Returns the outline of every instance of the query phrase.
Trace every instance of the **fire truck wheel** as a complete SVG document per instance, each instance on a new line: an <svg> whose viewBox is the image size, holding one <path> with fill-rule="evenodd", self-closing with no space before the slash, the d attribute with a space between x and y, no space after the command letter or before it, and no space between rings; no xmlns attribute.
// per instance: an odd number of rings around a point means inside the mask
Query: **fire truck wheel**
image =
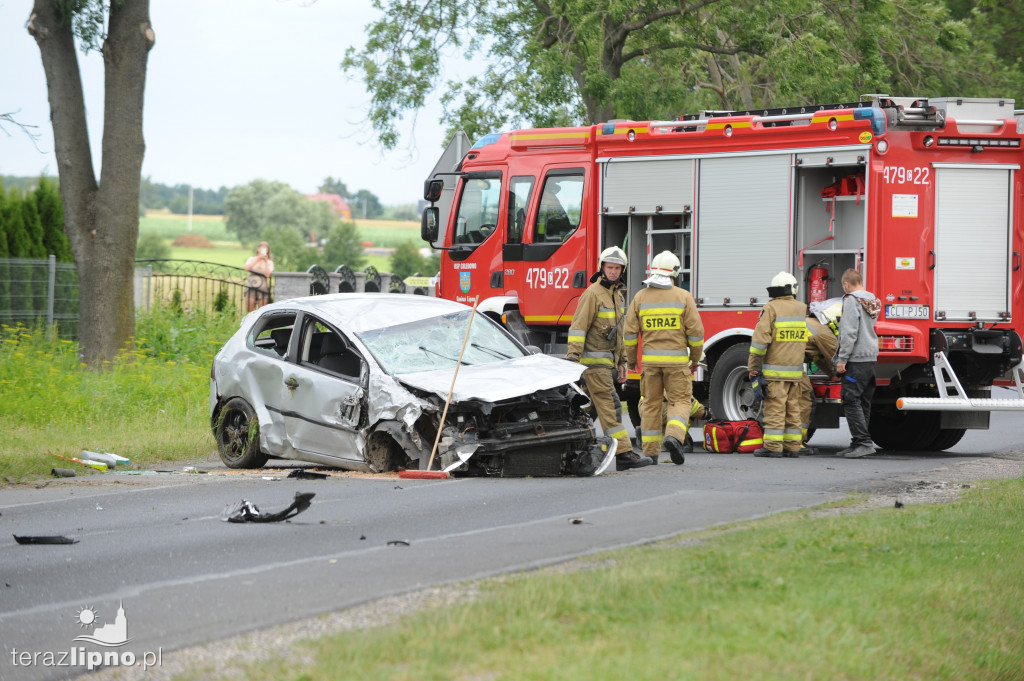
<svg viewBox="0 0 1024 681"><path fill-rule="evenodd" d="M710 384L710 400L711 412L714 418L732 420L759 419L761 410L761 403L756 398L748 380L747 364L749 353L749 344L741 343L725 350L715 363L711 371Z"/></svg>
<svg viewBox="0 0 1024 681"><path fill-rule="evenodd" d="M893 404L878 404L873 407L869 424L869 432L873 441L882 449L900 451L921 451L930 450L939 430L939 413L931 411L901 411Z"/></svg>
<svg viewBox="0 0 1024 681"><path fill-rule="evenodd" d="M963 438L966 433L966 429L939 429L938 434L929 447L930 450L937 451L944 451L956 445Z"/></svg>

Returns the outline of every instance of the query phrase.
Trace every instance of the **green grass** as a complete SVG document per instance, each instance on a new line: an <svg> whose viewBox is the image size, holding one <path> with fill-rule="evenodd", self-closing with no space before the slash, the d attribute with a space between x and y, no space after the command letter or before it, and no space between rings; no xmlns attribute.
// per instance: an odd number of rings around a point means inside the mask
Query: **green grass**
<svg viewBox="0 0 1024 681"><path fill-rule="evenodd" d="M215 456L215 444L208 425L209 373L213 355L238 327L238 314L187 314L178 316L166 309L138 317L136 347L99 372L82 367L72 341L49 341L42 329L0 327L0 433L0 479L19 480L47 474L53 466L63 463L52 455L79 456L82 450L107 451L130 457L135 468L149 468L161 462Z"/></svg>
<svg viewBox="0 0 1024 681"><path fill-rule="evenodd" d="M999 681L1021 680L1024 655L1024 546L1019 537L1024 509L1024 480L989 481L956 503L820 517L806 510L695 535L690 542L673 541L591 557L579 572L521 574L482 582L482 595L473 602L422 612L381 628L332 635L300 644L292 655L244 667L244 677L252 681L276 679L526 680L662 679L789 681L796 679L926 681L969 679ZM205 678L199 673L179 679Z"/></svg>

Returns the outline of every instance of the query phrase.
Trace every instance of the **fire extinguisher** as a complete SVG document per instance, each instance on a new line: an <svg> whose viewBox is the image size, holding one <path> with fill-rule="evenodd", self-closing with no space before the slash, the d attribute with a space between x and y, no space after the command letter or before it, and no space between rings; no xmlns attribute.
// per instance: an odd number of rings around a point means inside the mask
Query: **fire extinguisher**
<svg viewBox="0 0 1024 681"><path fill-rule="evenodd" d="M809 277L810 282L809 291L809 302L824 302L827 298L827 290L828 270L820 264L811 269Z"/></svg>

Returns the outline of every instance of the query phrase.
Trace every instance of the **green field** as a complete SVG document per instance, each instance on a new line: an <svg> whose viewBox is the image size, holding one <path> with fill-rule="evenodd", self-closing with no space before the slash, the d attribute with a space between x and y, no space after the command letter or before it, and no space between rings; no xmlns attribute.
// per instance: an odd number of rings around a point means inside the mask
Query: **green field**
<svg viewBox="0 0 1024 681"><path fill-rule="evenodd" d="M228 232L222 216L201 216L193 216L191 233L204 236L214 244L213 249L171 247L172 259L194 260L241 267L253 251L251 247L243 247L232 233ZM405 241L412 241L418 246L424 245L419 238L419 223L414 221L374 220L360 220L355 221L363 241L371 242L374 248L392 248ZM149 211L146 217L140 218L140 234L153 232L159 234L169 244L178 237L189 233L187 216L155 211ZM383 272L389 271L390 264L388 255L365 255L368 264Z"/></svg>

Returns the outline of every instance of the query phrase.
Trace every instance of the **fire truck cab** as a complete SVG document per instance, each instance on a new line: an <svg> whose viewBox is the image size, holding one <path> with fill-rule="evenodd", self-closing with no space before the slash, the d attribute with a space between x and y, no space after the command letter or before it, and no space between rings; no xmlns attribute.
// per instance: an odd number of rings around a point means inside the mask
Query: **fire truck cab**
<svg viewBox="0 0 1024 681"><path fill-rule="evenodd" d="M707 111L670 121L616 121L588 127L520 130L487 135L425 182L425 197L434 202L447 192L452 202L424 210L422 237L443 251L437 295L469 304L479 295L480 307L529 344L564 355L568 325L604 247L617 244L628 253L627 297L641 289L653 254L670 249L682 262L679 285L693 293L705 326L706 367L696 375L695 392L717 418L750 418L759 408L745 378L749 342L774 273L788 270L802 282L798 294L805 302L842 297L841 274L856 269L884 305L876 326L879 339L878 383L870 426L875 443L886 449L941 451L955 445L969 428L986 428L993 409L1024 409L1021 327L1024 322L1022 139L1024 124L1011 99L903 99L869 94L861 102L759 111ZM819 374L812 428L838 427L843 407ZM1016 386L1017 399L991 400L993 384ZM623 388L635 423L638 374Z"/></svg>

